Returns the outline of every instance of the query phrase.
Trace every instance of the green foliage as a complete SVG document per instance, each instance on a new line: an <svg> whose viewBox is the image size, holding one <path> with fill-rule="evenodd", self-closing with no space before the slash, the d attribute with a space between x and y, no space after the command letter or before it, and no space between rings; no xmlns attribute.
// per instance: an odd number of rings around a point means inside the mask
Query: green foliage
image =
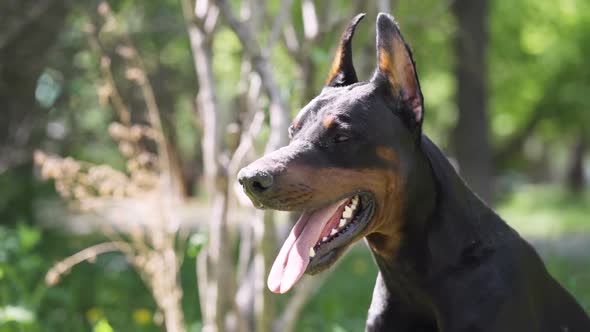
<svg viewBox="0 0 590 332"><path fill-rule="evenodd" d="M545 119L540 134L551 139L562 140L570 133L577 133L579 126L589 121L587 110L590 106L586 95L590 85L590 73L586 61L589 52L588 39L590 32L590 8L588 2L583 0L572 0L552 2L518 1L501 0L492 2L491 13L490 85L491 91L491 110L492 128L497 141L512 134L529 119L533 112L542 112Z"/></svg>
<svg viewBox="0 0 590 332"><path fill-rule="evenodd" d="M202 233L195 233L189 238L186 251L187 251L187 255L192 258L195 258L206 244L207 244L207 239L208 241L206 234Z"/></svg>
<svg viewBox="0 0 590 332"><path fill-rule="evenodd" d="M367 311L370 304L374 284L377 274L377 268L365 244L361 241L348 252L330 275L317 293L305 308L300 322L296 331L324 331L328 325L331 331L360 331L364 330Z"/></svg>
<svg viewBox="0 0 590 332"><path fill-rule="evenodd" d="M93 329L93 332L114 332L113 328L111 326L106 319L102 319L97 322Z"/></svg>
<svg viewBox="0 0 590 332"><path fill-rule="evenodd" d="M37 228L20 224L15 227L0 226L0 332L109 331L123 331L156 332L162 330L155 322L158 315L156 306L149 292L134 270L121 255L111 254L99 257L94 264L84 263L77 266L56 285L49 287L44 282L45 274L54 263L91 243L103 240L93 237L78 237L66 236L52 232L42 232ZM194 258L188 258L183 264L181 275L183 287L186 293L195 296L184 296L183 301L187 323L192 326L199 326L200 319L194 270Z"/></svg>
<svg viewBox="0 0 590 332"><path fill-rule="evenodd" d="M0 331L34 331L38 326L36 314L46 289L42 279L42 258L36 248L41 237L40 231L24 224L19 224L15 229L0 226Z"/></svg>
<svg viewBox="0 0 590 332"><path fill-rule="evenodd" d="M227 27L223 27L218 31L212 48L213 60L213 67L216 77L222 78L217 84L221 100L229 101L239 92L235 89L230 89L227 87L237 87L240 78L241 68L241 62L239 61L241 56L241 49L239 41L236 35Z"/></svg>
<svg viewBox="0 0 590 332"><path fill-rule="evenodd" d="M33 312L26 308L21 306L14 306L8 305L0 308L0 325L7 326L0 329L5 329L9 326L12 326L9 328L16 328L17 325L23 328L33 323L35 319Z"/></svg>
<svg viewBox="0 0 590 332"><path fill-rule="evenodd" d="M576 257L564 257L563 255L555 254L550 254L546 256L545 262L549 271L574 297L579 302L590 316L590 267L587 263L587 258L583 255ZM590 244L585 247L590 248Z"/></svg>
<svg viewBox="0 0 590 332"><path fill-rule="evenodd" d="M48 108L52 106L60 95L62 88L62 80L61 73L50 69L46 69L44 73L40 76L38 81L35 93L35 97L40 104L45 108Z"/></svg>

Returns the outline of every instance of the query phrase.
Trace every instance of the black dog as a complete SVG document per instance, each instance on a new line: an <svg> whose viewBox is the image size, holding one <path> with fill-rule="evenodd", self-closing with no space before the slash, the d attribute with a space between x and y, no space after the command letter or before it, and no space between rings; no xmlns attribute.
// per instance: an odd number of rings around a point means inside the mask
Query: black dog
<svg viewBox="0 0 590 332"><path fill-rule="evenodd" d="M325 88L298 114L290 129L291 141L289 145L265 156L240 171L239 180L256 207L303 212L278 255L268 278L268 286L274 292L284 293L290 289L305 272L313 274L328 268L356 241L365 237L380 270L374 291L367 322L367 331L515 331L590 332L590 319L580 306L548 273L534 249L478 198L463 182L440 151L421 131L424 112L422 95L411 52L402 37L395 21L390 15L380 13L377 19L377 47L378 67L371 81L358 83L352 63L351 40L356 26L364 15L355 17L344 33Z"/></svg>

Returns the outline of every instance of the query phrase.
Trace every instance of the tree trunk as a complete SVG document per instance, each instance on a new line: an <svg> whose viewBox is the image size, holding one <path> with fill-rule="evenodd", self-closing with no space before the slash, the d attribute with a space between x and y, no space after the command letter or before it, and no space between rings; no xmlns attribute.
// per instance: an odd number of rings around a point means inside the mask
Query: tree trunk
<svg viewBox="0 0 590 332"><path fill-rule="evenodd" d="M58 35L70 10L63 0L45 1L0 1L0 174L11 178L19 186L10 192L9 197L3 197L6 208L0 210L0 224L15 222L22 219L32 222L34 220L33 203L36 193L32 173L32 152L46 136L45 132L48 112L40 107L35 98L37 82L51 58L51 49L56 44ZM10 170L10 174L4 173Z"/></svg>
<svg viewBox="0 0 590 332"><path fill-rule="evenodd" d="M65 2L61 0L31 1L0 1L0 100L2 121L0 121L0 173L13 166L31 162L32 150L43 137L47 119L47 111L42 109L36 101L35 92L38 80L50 58L48 54L54 44L67 16L69 10Z"/></svg>
<svg viewBox="0 0 590 332"><path fill-rule="evenodd" d="M245 55L251 62L253 70L260 78L263 92L268 96L270 102L269 109L270 133L265 149L266 154L287 144L287 129L289 125L289 110L287 103L279 92L279 88L267 58L272 45L268 45L268 49L263 49L257 40L250 26L240 22L233 12L228 1L224 0L217 0L216 3L219 7L221 14L225 19L240 41ZM262 219L263 227L255 226L254 233L256 250L254 259L255 263L255 281L257 279L255 301L256 331L270 331L272 327L273 311L274 305L273 300L265 286L260 280L265 280L272 263L272 249L274 245L274 211L265 211Z"/></svg>
<svg viewBox="0 0 590 332"><path fill-rule="evenodd" d="M197 102L203 125L202 149L203 153L204 171L212 203L211 217L208 224L208 244L199 255L197 264L202 311L203 331L212 332L226 331L225 322L227 315L232 309L231 299L234 292L234 274L230 251L227 219L228 197L228 184L227 171L220 157L224 148L222 131L223 125L223 110L217 99L210 34L206 32L202 22L195 17L192 5L189 0L182 1L184 17L187 23L188 32L194 63L199 85L199 90Z"/></svg>
<svg viewBox="0 0 590 332"><path fill-rule="evenodd" d="M487 24L488 0L475 1L471 0L456 0L452 7L458 26L455 38L455 71L458 87L457 91L458 119L453 136L454 149L462 176L473 190L486 202L492 203L493 197L493 172L492 157L489 138L489 123L487 115L487 69L486 56L488 39Z"/></svg>
<svg viewBox="0 0 590 332"><path fill-rule="evenodd" d="M523 148L528 139L534 134L543 117L542 108L537 107L522 128L506 140L503 145L499 146L494 153L493 162L496 167L501 167L506 164L516 155L522 153Z"/></svg>
<svg viewBox="0 0 590 332"><path fill-rule="evenodd" d="M569 190L575 193L581 192L585 187L586 182L584 164L586 145L585 137L581 133L577 138L574 144L566 178L566 185Z"/></svg>

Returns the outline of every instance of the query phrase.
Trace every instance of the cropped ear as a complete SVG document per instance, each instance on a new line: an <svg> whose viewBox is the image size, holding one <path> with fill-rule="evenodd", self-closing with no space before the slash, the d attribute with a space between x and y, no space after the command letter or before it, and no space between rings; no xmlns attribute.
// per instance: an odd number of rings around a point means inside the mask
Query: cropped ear
<svg viewBox="0 0 590 332"><path fill-rule="evenodd" d="M419 129L423 120L423 96L421 92L420 85L417 75L415 65L410 48L405 42L402 36L397 23L391 15L384 13L379 13L376 26L377 34L377 53L378 67L372 81L381 81L387 84L394 96L401 97L403 108L412 113L408 115Z"/></svg>
<svg viewBox="0 0 590 332"><path fill-rule="evenodd" d="M326 80L326 86L335 87L347 86L358 82L357 76L353 65L352 52L352 40L356 27L360 21L364 18L365 14L362 13L355 16L342 34L337 52L332 64L330 71Z"/></svg>

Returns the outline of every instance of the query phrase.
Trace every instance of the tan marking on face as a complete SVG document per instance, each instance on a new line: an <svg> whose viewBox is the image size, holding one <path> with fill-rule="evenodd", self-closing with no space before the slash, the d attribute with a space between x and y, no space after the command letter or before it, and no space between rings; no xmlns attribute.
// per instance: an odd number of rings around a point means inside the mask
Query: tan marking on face
<svg viewBox="0 0 590 332"><path fill-rule="evenodd" d="M371 221L365 230L349 243L351 244L366 236L370 245L376 253L384 257L392 257L396 252L402 239L401 230L404 220L402 220L402 208L404 203L403 186L403 180L395 168L379 169L353 169L325 168L317 169L309 166L292 164L288 166L288 171L279 180L277 185L282 186L286 189L296 183L305 187L301 192L306 198L302 200L296 199L288 203L293 210L320 208L343 194L348 194L360 190L367 190L374 194L375 203L375 210ZM287 196L300 197L298 193L289 191Z"/></svg>
<svg viewBox="0 0 590 332"><path fill-rule="evenodd" d="M323 126L325 129L329 129L333 124L336 118L335 115L330 114L326 116L325 116L322 122Z"/></svg>
<svg viewBox="0 0 590 332"><path fill-rule="evenodd" d="M397 157L393 149L389 147L385 146L381 146L377 147L376 152L377 156L382 159L391 162L397 162Z"/></svg>

